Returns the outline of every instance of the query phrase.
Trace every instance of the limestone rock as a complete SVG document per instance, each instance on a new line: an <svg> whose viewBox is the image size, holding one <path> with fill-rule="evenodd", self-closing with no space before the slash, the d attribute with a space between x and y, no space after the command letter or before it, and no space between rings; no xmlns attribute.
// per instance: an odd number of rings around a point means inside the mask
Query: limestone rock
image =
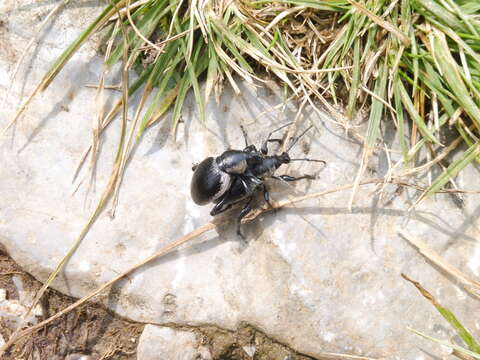
<svg viewBox="0 0 480 360"><path fill-rule="evenodd" d="M137 350L137 360L154 360L158 359L181 360L211 360L210 352L204 347L198 344L196 337L192 332L177 330L171 328L151 325L146 325L140 338Z"/></svg>
<svg viewBox="0 0 480 360"><path fill-rule="evenodd" d="M189 325L211 324L233 330L243 320L302 353L320 357L325 351L396 359L421 359L441 351L438 346L409 332L408 326L439 338L450 339L454 334L432 306L399 276L403 272L421 282L473 332L480 330L480 322L472 316L479 306L457 283L433 266L396 233L401 225L422 239L450 263L472 277L480 275L479 195L467 194L460 209L450 195L437 195L423 202L414 213L405 213L418 192L389 185L381 199L373 185L360 187L351 212L347 207L350 189L311 199L274 213L265 214L244 227L248 242L239 241L233 225L223 225L176 251L136 271L103 297L106 305L123 316L147 323ZM188 98L176 143L170 137L169 116L146 133L127 168L114 218L103 212L53 287L78 298L185 234L210 220L210 206L198 207L189 198L191 165L231 147L240 148L244 145L239 125L243 123L252 140L258 145L270 130L295 118L296 108L290 104L283 113L275 106L282 103L281 90L274 86L255 88L240 81L241 94L235 95L227 87L219 105L208 103L206 125L198 121L192 96ZM46 91L35 100L24 117L0 141L0 241L19 264L40 280L45 280L66 253L90 217L108 180L118 142L118 121L112 124L102 145L94 190L88 192L88 165L71 184L79 160L91 141L91 125L95 117L95 90L84 86L98 81L102 67L93 42L84 46ZM317 174L320 179L289 184L268 182L274 201L351 184L357 173L362 147L327 117L306 109L301 123L311 122L317 126L292 151L293 156L319 158L328 161L324 170L316 164L298 162L280 169L278 173ZM1 129L12 118L22 96L28 94L55 58L101 9L70 4L43 36L35 54L23 68L0 116ZM8 90L8 77L28 40L35 34L36 14L49 10L30 0L0 2L0 45L9 51L0 52L0 100ZM365 178L385 175L387 156L381 152L369 165ZM478 190L478 170L472 166L456 180L465 189Z"/></svg>

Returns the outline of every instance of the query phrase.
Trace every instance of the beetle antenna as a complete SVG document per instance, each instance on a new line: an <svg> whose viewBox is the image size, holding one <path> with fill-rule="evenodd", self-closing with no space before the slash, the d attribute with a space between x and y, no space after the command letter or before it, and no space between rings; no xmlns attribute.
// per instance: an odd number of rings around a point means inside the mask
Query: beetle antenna
<svg viewBox="0 0 480 360"><path fill-rule="evenodd" d="M288 153L291 149L305 133L309 131L313 126L312 124L310 127L309 127L297 137L295 138L294 139L292 143L286 151Z"/></svg>
<svg viewBox="0 0 480 360"><path fill-rule="evenodd" d="M318 162L322 163L326 165L326 161L317 159L301 158L296 158L294 159L290 159L290 161L305 161L314 162Z"/></svg>
<svg viewBox="0 0 480 360"><path fill-rule="evenodd" d="M294 123L294 121L290 122L270 132L267 137L267 142L273 134L278 131Z"/></svg>

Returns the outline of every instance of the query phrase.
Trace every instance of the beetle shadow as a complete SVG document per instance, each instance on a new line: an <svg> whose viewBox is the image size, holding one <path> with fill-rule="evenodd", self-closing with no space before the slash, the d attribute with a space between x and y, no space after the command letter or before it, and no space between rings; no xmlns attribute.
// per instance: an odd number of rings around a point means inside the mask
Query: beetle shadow
<svg viewBox="0 0 480 360"><path fill-rule="evenodd" d="M469 214L465 209L461 210L465 217L463 222L457 228L453 230L448 240L444 246L444 250L453 245L453 243L457 241L461 238L461 239L470 241L474 242L478 242L478 239L471 237L465 237L465 233L469 228L474 227L478 234L479 229L476 222L480 217L480 205L479 205Z"/></svg>
<svg viewBox="0 0 480 360"><path fill-rule="evenodd" d="M397 132L397 130L393 121L387 121L384 125L385 127L382 132L383 142L389 149L393 146ZM389 156L384 148L382 151L379 151L377 156L378 162L377 169L378 177L384 177L388 172L390 166L389 163Z"/></svg>
<svg viewBox="0 0 480 360"><path fill-rule="evenodd" d="M108 299L108 307L112 309L116 309L122 293L122 289L128 284L133 282L135 277L141 276L148 271L158 271L158 267L165 264L177 261L181 257L190 257L194 255L208 252L226 241L220 235L216 235L207 239L198 238L187 244L151 261L137 269L118 281L112 286Z"/></svg>

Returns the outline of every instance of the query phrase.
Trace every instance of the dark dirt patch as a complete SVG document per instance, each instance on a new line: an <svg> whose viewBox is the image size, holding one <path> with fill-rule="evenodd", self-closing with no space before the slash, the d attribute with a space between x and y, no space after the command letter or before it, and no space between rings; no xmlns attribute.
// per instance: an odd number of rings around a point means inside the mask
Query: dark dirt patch
<svg viewBox="0 0 480 360"><path fill-rule="evenodd" d="M8 360L27 359L38 360L42 359L57 360L68 358L75 358L75 354L91 355L91 359L108 359L131 360L136 359L136 346L144 325L127 321L113 314L98 304L87 303L62 317L29 337L19 340L1 360ZM25 272L4 252L0 249L0 288L7 290L7 299L18 299L18 292L12 280L13 276L21 277L25 290L34 293L40 289L41 283ZM48 289L42 303L43 315L40 321L45 319L73 303L73 299L54 290ZM0 318L0 332L4 339L8 339L12 331Z"/></svg>
<svg viewBox="0 0 480 360"><path fill-rule="evenodd" d="M286 360L313 360L313 358L298 353L286 346L273 340L257 329L247 324L243 324L234 332L228 331L211 326L206 326L200 327L195 330L203 345L209 347L213 358L217 360ZM248 352L254 349L254 353L250 353L253 357L249 356Z"/></svg>

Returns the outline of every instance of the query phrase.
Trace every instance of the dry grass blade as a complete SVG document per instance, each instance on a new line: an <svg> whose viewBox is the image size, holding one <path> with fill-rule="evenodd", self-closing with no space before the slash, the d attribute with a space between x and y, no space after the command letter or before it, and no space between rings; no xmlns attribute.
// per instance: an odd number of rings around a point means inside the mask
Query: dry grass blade
<svg viewBox="0 0 480 360"><path fill-rule="evenodd" d="M155 44L146 38L136 26L134 21L132 18L130 10L130 0L127 0L126 9L126 14L130 25L135 32L137 36L139 36L144 42L161 53L164 49L160 47Z"/></svg>
<svg viewBox="0 0 480 360"><path fill-rule="evenodd" d="M466 291L480 300L480 282L477 281L471 278L450 264L435 251L428 246L427 244L417 237L412 235L407 231L403 229L399 229L398 233L410 243L418 249L420 253L437 266L451 276L460 282Z"/></svg>
<svg viewBox="0 0 480 360"><path fill-rule="evenodd" d="M480 354L478 354L474 352L464 348L454 343L449 342L447 341L434 338L414 329L410 328L406 328L418 335L425 338L442 345L449 349L452 349L454 352L451 354L455 354L455 351L462 354L463 355L469 357L459 357L462 359L480 359Z"/></svg>
<svg viewBox="0 0 480 360"><path fill-rule="evenodd" d="M419 172L427 170L444 159L455 149L460 145L463 139L460 135L452 142L446 147L433 159L424 164L414 168L410 169L404 171L398 175L400 177L409 176Z"/></svg>
<svg viewBox="0 0 480 360"><path fill-rule="evenodd" d="M57 265L55 269L37 293L26 313L22 317L22 319L18 327L11 336L11 338L15 338L19 334L21 333L20 330L33 309L39 302L41 298L47 289L51 284L63 268L68 261L73 255L88 232L92 226L96 219L103 209L110 195L113 190L112 186L106 188L106 190L94 213L89 220L87 224L84 228L67 253ZM3 354L5 350L3 347L0 347L0 359Z"/></svg>
<svg viewBox="0 0 480 360"><path fill-rule="evenodd" d="M89 187L92 185L95 179L97 162L99 150L100 142L100 136L102 132L102 125L104 117L104 111L105 103L104 98L105 80L108 68L104 65L100 78L99 83L97 88L96 99L96 119L93 126L92 137L90 169L91 174ZM105 55L105 61L110 56L113 45L114 39L112 35L107 43L107 47ZM114 34L120 25L120 20L116 20L113 32Z"/></svg>
<svg viewBox="0 0 480 360"><path fill-rule="evenodd" d="M352 4L356 9L368 17L374 22L388 31L394 34L398 38L399 38L406 47L410 46L410 39L404 34L395 26L388 22L382 19L364 7L364 6L353 0L348 0L348 2Z"/></svg>
<svg viewBox="0 0 480 360"><path fill-rule="evenodd" d="M475 357L468 355L459 351L455 349L452 350L452 355L456 357L461 360L475 360Z"/></svg>
<svg viewBox="0 0 480 360"><path fill-rule="evenodd" d="M319 354L319 355L322 360L374 360L380 360L382 359L369 357L352 355L340 353L333 353L323 352Z"/></svg>

